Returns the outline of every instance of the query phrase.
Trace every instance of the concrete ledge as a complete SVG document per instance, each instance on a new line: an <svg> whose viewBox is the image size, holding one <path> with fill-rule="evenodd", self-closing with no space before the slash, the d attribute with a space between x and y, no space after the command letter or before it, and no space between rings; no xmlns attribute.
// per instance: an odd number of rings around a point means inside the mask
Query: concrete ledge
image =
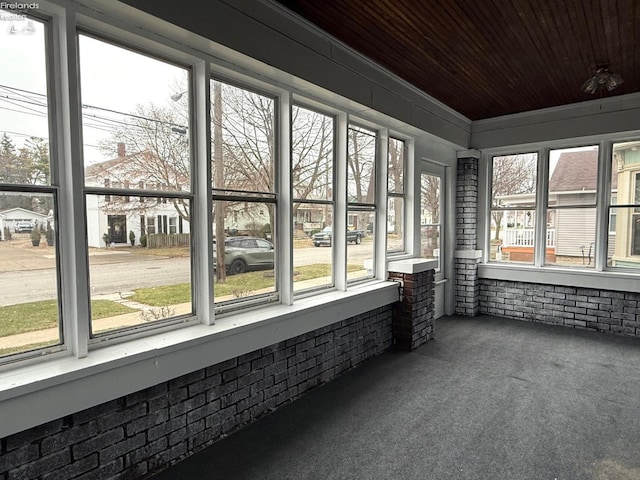
<svg viewBox="0 0 640 480"><path fill-rule="evenodd" d="M481 152L477 150L473 149L469 150L459 151L456 152L456 158L460 159L461 158L472 158L479 159L481 156Z"/></svg>
<svg viewBox="0 0 640 480"><path fill-rule="evenodd" d="M456 250L454 253L454 258L467 259L473 259L478 260L482 258L482 250Z"/></svg>
<svg viewBox="0 0 640 480"><path fill-rule="evenodd" d="M436 269L438 264L438 260L434 259L411 258L411 259L398 260L389 262L387 266L389 272L393 272L409 274L413 274Z"/></svg>

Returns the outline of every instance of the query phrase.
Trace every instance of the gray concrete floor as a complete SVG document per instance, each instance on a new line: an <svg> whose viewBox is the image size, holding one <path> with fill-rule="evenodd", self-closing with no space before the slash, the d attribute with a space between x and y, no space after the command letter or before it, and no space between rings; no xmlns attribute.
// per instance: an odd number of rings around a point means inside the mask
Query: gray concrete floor
<svg viewBox="0 0 640 480"><path fill-rule="evenodd" d="M566 328L482 316L474 318L449 317L436 320L436 338L413 353L389 352L370 360L354 370L157 475L154 480L173 479L478 479L619 480L640 479L640 340Z"/></svg>

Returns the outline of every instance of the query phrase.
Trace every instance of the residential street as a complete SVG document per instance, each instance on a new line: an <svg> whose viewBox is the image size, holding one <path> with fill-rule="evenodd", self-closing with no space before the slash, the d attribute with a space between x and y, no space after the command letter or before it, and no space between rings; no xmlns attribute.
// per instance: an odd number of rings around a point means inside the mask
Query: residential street
<svg viewBox="0 0 640 480"><path fill-rule="evenodd" d="M90 253L90 262L91 294L98 295L128 292L136 288L168 285L188 282L190 278L189 258L183 257L168 258L137 254L127 249ZM10 305L55 298L56 290L55 262L48 249L38 250L16 248L0 241L0 262L5 262L4 268L0 268L0 306ZM299 266L325 262L330 254L330 249L323 246L295 249L295 264ZM371 244L364 243L360 245L349 245L349 262L361 264L370 252ZM8 266L9 259L14 266Z"/></svg>

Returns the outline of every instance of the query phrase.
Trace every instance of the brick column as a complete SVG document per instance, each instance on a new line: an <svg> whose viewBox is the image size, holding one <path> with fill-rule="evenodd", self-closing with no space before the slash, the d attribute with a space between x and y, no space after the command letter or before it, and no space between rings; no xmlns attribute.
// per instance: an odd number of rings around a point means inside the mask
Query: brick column
<svg viewBox="0 0 640 480"><path fill-rule="evenodd" d="M392 327L394 345L402 350L412 351L429 340L434 338L435 329L434 312L435 286L434 277L437 260L411 259L412 260L389 262L389 279L402 282L400 302L394 303Z"/></svg>
<svg viewBox="0 0 640 480"><path fill-rule="evenodd" d="M477 242L477 205L478 183L478 168L479 152L472 150L458 153L456 196L456 241L455 262L455 312L460 315L473 316L479 314L479 300L480 288L477 270L478 264L481 257L481 250L476 250Z"/></svg>

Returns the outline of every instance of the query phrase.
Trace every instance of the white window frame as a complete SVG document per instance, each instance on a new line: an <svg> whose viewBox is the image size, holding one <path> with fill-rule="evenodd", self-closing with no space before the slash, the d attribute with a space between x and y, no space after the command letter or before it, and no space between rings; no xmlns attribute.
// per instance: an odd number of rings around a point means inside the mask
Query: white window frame
<svg viewBox="0 0 640 480"><path fill-rule="evenodd" d="M608 220L611 190L611 155L614 142L637 141L640 131L632 134L626 133L601 135L574 139L566 139L533 144L514 145L483 150L479 166L478 225L478 247L483 253L478 270L480 278L515 281L522 281L523 272L531 282L589 288L602 288L604 280L609 290L640 292L639 272L620 269L614 269L606 267L607 249ZM554 149L571 148L584 145L598 145L598 171L596 205L596 225L595 266L591 268L574 268L552 265L544 265L544 249L536 248L534 265L501 264L489 263L489 217L491 197L490 184L490 163L493 156L516 154L523 151L538 152L537 202L536 219L545 218L548 187L549 150ZM536 245L541 245L545 238L546 221L536 223Z"/></svg>
<svg viewBox="0 0 640 480"><path fill-rule="evenodd" d="M395 140L403 143L403 153L402 166L403 170L402 181L402 188L400 192L391 192L388 188L388 177L387 180L387 206L388 204L388 200L395 198L401 199L402 211L402 245L400 249L394 250L388 250L388 244L387 247L387 256L390 257L400 256L407 253L407 238L408 240L407 231L408 219L407 210L407 188L408 184L407 179L407 173L409 162L408 160L409 156L407 141L404 139L390 133L388 141ZM385 221L385 226L387 225L388 217ZM388 164L388 155L387 157L387 166Z"/></svg>
<svg viewBox="0 0 640 480"><path fill-rule="evenodd" d="M27 18L32 18L43 25L44 31L45 62L46 88L48 138L50 175L49 184L45 185L11 184L1 184L1 192L51 195L54 207L54 222L57 227L55 232L56 238L55 244L56 298L58 317L59 343L41 348L17 353L8 357L0 358L0 367L5 363L10 362L29 361L37 358L42 355L49 355L64 354L70 336L69 331L70 321L64 308L65 302L65 291L61 281L63 265L61 261L60 224L63 209L61 187L61 181L64 171L60 166L60 143L59 133L56 128L56 115L60 110L56 107L60 101L60 95L55 82L56 75L55 66L48 60L57 50L56 36L58 27L56 16L46 10L33 12L19 12ZM3 12L18 13L11 10L3 10Z"/></svg>
<svg viewBox="0 0 640 480"><path fill-rule="evenodd" d="M290 178L291 184L290 190L293 203L322 205L328 206L332 210L333 225L336 225L336 204L338 195L336 185L337 172L338 168L337 149L338 134L337 136L338 122L336 112L331 111L325 107L321 108L305 99L298 98L294 98L291 103L292 108L296 106L331 118L333 126L333 136L332 141L333 145L331 185L332 189L331 199L324 200L306 199L300 199L295 196L293 190L293 177ZM331 249L331 279L330 284L326 285L293 291L293 275L291 281L291 295L296 298L302 298L316 292L335 288L336 284L335 246L336 242L332 240ZM293 239L291 239L291 264L293 269ZM332 235L335 240L335 227ZM289 162L293 162L292 158ZM293 126L291 123L291 130Z"/></svg>
<svg viewBox="0 0 640 480"><path fill-rule="evenodd" d="M354 102L326 93L321 104L296 78L285 85L279 73L269 80L270 67L261 66L259 72L248 67L254 61L229 62L223 47L191 48L165 22L147 17L140 23L115 7L98 11L81 3L45 0L39 4L41 14L51 17L50 100L53 129L50 140L52 159L59 158L59 163L51 168L59 175L57 232L60 257L59 278L65 343L58 353L25 360L0 358L0 403L7 421L0 425L0 437L58 418L195 370L389 304L399 299L397 285L385 281L386 233L386 153L387 123L403 129L400 123L374 111L364 111ZM278 112L277 165L278 211L276 228L278 257L291 265L290 191L282 186L290 185L289 128L291 101L313 104L336 116L335 212L336 240L345 243L347 210L346 187L347 130L350 122L377 132L376 173L376 233L374 277L346 285L346 246L333 251L335 288L293 301L290 268L284 268L278 279L279 304L227 315L214 315L213 294L210 161L194 161L192 181L192 256L199 259L193 267L192 294L196 314L185 324L174 324L120 336L94 344L89 339L89 274L84 201L84 171L79 73L77 30L108 38L116 44L135 45L135 50L192 67L192 116L190 120L192 159L210 158L209 78L225 76L241 85L276 94ZM25 404L46 404L48 408L34 409L28 418L22 414ZM407 218L416 210L409 199ZM166 28L153 29L159 22ZM132 195L135 189L120 193ZM87 393L78 398L78 390Z"/></svg>
<svg viewBox="0 0 640 480"><path fill-rule="evenodd" d="M273 167L274 183L272 192L262 191L252 191L230 190L223 188L212 188L212 203L219 201L243 201L247 203L256 203L273 205L275 216L275 225L271 240L274 245L274 292L254 295L244 298L215 302L215 288L213 297L214 307L214 315L220 315L269 303L280 302L280 293L283 287L280 277L281 273L278 264L282 249L278 247L282 227L280 194L282 181L279 175L283 168L280 163L284 160L281 153L283 149L277 140L281 138L282 114L282 106L283 98L271 89L262 89L255 86L245 84L224 74L212 72L210 80L265 97L273 101L273 140L276 147L273 153ZM286 119L290 116L285 114Z"/></svg>

